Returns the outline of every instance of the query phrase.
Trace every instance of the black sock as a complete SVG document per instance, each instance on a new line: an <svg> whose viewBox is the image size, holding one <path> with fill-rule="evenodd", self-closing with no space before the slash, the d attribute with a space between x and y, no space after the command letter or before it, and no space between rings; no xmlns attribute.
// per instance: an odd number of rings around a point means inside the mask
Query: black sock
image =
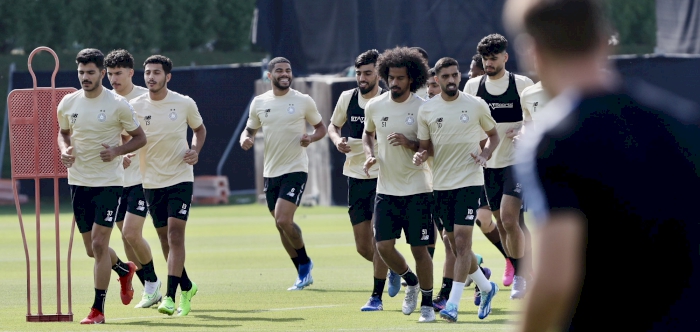
<svg viewBox="0 0 700 332"><path fill-rule="evenodd" d="M182 291L189 291L192 287L192 283L187 274L184 266L183 265L183 270L181 276L180 283L180 287Z"/></svg>
<svg viewBox="0 0 700 332"><path fill-rule="evenodd" d="M95 289L95 296L92 308L96 309L97 310L104 314L104 307L106 296L106 294L107 290L106 290Z"/></svg>
<svg viewBox="0 0 700 332"><path fill-rule="evenodd" d="M520 259L516 259L511 257L512 258L509 258L514 269L514 275L519 276L523 276L519 273L521 273L521 271L519 268Z"/></svg>
<svg viewBox="0 0 700 332"><path fill-rule="evenodd" d="M418 283L418 279L416 275L408 268L404 273L400 274L400 275L406 282L408 286L416 286Z"/></svg>
<svg viewBox="0 0 700 332"><path fill-rule="evenodd" d="M427 247L428 251L432 260L433 256L434 257L435 248L433 247Z"/></svg>
<svg viewBox="0 0 700 332"><path fill-rule="evenodd" d="M292 261L298 273L299 269L299 264L300 266L299 262L298 257L293 257L295 258L291 258Z"/></svg>
<svg viewBox="0 0 700 332"><path fill-rule="evenodd" d="M432 307L432 302L433 290L432 288L428 290L425 290L421 289L422 296L421 305L422 306L428 306Z"/></svg>
<svg viewBox="0 0 700 332"><path fill-rule="evenodd" d="M145 286L145 280L144 271L143 269L144 268L140 269L135 272L141 283Z"/></svg>
<svg viewBox="0 0 700 332"><path fill-rule="evenodd" d="M379 298L381 300L385 285L386 279L382 279L374 278L374 286L373 291L371 296Z"/></svg>
<svg viewBox="0 0 700 332"><path fill-rule="evenodd" d="M173 275L168 275L167 290L166 296L169 297L174 300L177 289L177 288L180 284L180 281L181 277L171 276Z"/></svg>
<svg viewBox="0 0 700 332"><path fill-rule="evenodd" d="M453 282L453 279L444 277L443 276L442 287L439 293L440 296L446 299L449 299L449 295L451 291Z"/></svg>
<svg viewBox="0 0 700 332"><path fill-rule="evenodd" d="M298 256L297 258L300 265L308 264L310 261L309 257L308 257L304 246L303 246L299 249L295 249Z"/></svg>
<svg viewBox="0 0 700 332"><path fill-rule="evenodd" d="M126 276L129 272L129 266L121 261L119 258L117 262L112 268L120 277L122 277Z"/></svg>
<svg viewBox="0 0 700 332"><path fill-rule="evenodd" d="M144 279L146 281L152 282L156 282L158 280L154 268L153 262L152 260L145 264L142 264L142 268L141 271L143 271Z"/></svg>
<svg viewBox="0 0 700 332"><path fill-rule="evenodd" d="M496 242L498 243L494 243L494 245L502 254L505 258L509 258L508 257L502 245L502 242Z"/></svg>

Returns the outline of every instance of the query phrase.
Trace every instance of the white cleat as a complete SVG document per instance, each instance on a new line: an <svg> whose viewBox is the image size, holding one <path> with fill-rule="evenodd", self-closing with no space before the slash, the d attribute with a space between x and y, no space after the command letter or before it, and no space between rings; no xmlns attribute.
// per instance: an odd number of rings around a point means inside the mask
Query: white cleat
<svg viewBox="0 0 700 332"><path fill-rule="evenodd" d="M417 305L418 295L420 292L419 285L413 286L407 286L405 292L405 296L402 307L402 312L406 315L410 315L416 309Z"/></svg>
<svg viewBox="0 0 700 332"><path fill-rule="evenodd" d="M161 286L161 282L159 278L155 291L149 295L145 290L140 301L134 308L148 308L162 301L162 295L160 292Z"/></svg>
<svg viewBox="0 0 700 332"><path fill-rule="evenodd" d="M513 299L522 299L524 298L526 293L527 281L524 277L515 275L517 276L514 277L513 285L511 290L511 294L510 298Z"/></svg>
<svg viewBox="0 0 700 332"><path fill-rule="evenodd" d="M432 322L436 320L435 311L433 307L431 306L421 306L421 315L418 321L420 323Z"/></svg>

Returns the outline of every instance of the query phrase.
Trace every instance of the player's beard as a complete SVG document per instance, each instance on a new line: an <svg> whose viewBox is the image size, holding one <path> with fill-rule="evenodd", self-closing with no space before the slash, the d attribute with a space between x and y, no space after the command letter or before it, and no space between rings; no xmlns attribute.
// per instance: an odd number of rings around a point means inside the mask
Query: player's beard
<svg viewBox="0 0 700 332"><path fill-rule="evenodd" d="M288 86L283 86L279 83L279 79L272 78L272 84L277 88L280 90L286 90L290 88L292 83L292 78L290 77L288 78L289 82Z"/></svg>
<svg viewBox="0 0 700 332"><path fill-rule="evenodd" d="M149 89L150 92L157 93L161 91L165 86L166 82L165 79L161 82L156 82L156 88L152 90L153 89Z"/></svg>
<svg viewBox="0 0 700 332"><path fill-rule="evenodd" d="M454 97L457 94L458 90L457 88L451 90L451 89L448 88L451 86L455 86L455 87L457 86L453 84L449 84L445 87L441 87L443 92L450 97Z"/></svg>
<svg viewBox="0 0 700 332"><path fill-rule="evenodd" d="M372 91L375 87L377 83L376 81L372 83L370 82L366 82L368 83L366 88L363 89L363 88L358 85L359 90L362 95L366 94Z"/></svg>
<svg viewBox="0 0 700 332"><path fill-rule="evenodd" d="M494 71L492 72L486 70L487 66L486 68L485 66L485 73L489 76L495 76L499 74L503 71L503 67L495 67L494 65Z"/></svg>

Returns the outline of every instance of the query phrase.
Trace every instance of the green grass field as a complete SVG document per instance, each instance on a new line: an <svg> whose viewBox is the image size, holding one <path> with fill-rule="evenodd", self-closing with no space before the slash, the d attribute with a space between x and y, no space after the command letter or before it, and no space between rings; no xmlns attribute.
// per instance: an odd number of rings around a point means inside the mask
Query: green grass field
<svg viewBox="0 0 700 332"><path fill-rule="evenodd" d="M509 287L503 287L501 281L504 265L502 256L477 229L474 234L474 249L484 257L485 264L495 272L492 278L501 288L494 301L492 314L484 320L477 319L477 308L473 303L473 285L465 289L460 308L459 322L451 324L441 320L427 324L418 324L419 311L407 317L401 313L403 291L393 298L384 293L384 312L359 312L372 290L372 265L356 253L352 232L345 208L329 207L299 208L295 220L302 228L307 251L314 262L314 284L303 291L293 292L287 291L296 278L296 271L281 245L271 217L263 205L193 206L187 230L187 253L186 266L191 279L199 285L199 293L193 298L191 314L186 317L170 317L158 313L155 307L147 309L133 309L143 288L134 277L135 299L130 306L121 305L117 277L114 272L106 304L106 325L81 326L78 322L87 315L93 300L92 261L87 255L77 230L73 248L73 303L74 323L25 323L26 305L26 275L24 254L17 216L13 207L0 207L0 283L4 299L0 301L0 331L7 331L335 331L427 331L440 330L499 331L512 330L518 318L522 302L509 300ZM42 228L43 309L45 313L56 313L56 290L53 212L48 205L42 208ZM143 234L152 246L157 275L165 281L167 271L155 231L148 220ZM36 263L34 211L29 207L23 207L32 263ZM435 292L440 288L444 250L442 243L438 243L434 262ZM65 261L71 215L66 213L61 215L62 255ZM115 228L111 241L112 247L125 260L119 231ZM398 247L413 268L414 265L409 248L401 238ZM32 292L32 312L36 314L36 291ZM63 311L67 312L64 280ZM36 276L33 264L32 275L34 285ZM69 212L70 207L62 207L62 211Z"/></svg>

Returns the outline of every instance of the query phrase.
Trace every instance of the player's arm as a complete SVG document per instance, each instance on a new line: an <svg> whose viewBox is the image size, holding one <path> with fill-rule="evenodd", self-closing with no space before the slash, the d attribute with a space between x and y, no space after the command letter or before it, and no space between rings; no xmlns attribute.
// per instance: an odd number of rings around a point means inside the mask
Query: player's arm
<svg viewBox="0 0 700 332"><path fill-rule="evenodd" d="M137 150L142 147L146 145L147 139L142 127L138 126L137 128L131 131L127 131L127 133L131 138L125 143L121 145L114 147L115 151L117 155L123 155Z"/></svg>
<svg viewBox="0 0 700 332"><path fill-rule="evenodd" d="M374 147L376 143L375 139L375 135L376 127L371 115L371 102L366 105L365 114L365 128L362 136L363 150L366 156L366 160L363 168L367 176L370 177L369 170L377 161L375 155Z"/></svg>
<svg viewBox="0 0 700 332"><path fill-rule="evenodd" d="M490 159L493 152L496 148L500 142L500 138L497 131L496 127L493 127L491 130L485 131L488 137L480 154L480 156L488 160Z"/></svg>
<svg viewBox="0 0 700 332"><path fill-rule="evenodd" d="M432 145L430 140L420 140L419 143L419 147L418 151L414 154L413 161L414 165L418 166L425 162L432 153Z"/></svg>
<svg viewBox="0 0 700 332"><path fill-rule="evenodd" d="M342 153L347 153L352 152L350 148L347 144L347 138L341 136L341 129L346 121L347 107L348 101L344 98L345 94L341 94L341 95L336 105L333 113L331 117L330 123L328 127L328 135L331 140L338 150Z"/></svg>
<svg viewBox="0 0 700 332"><path fill-rule="evenodd" d="M317 108L315 103L311 97L308 97L308 104L306 108L305 115L306 121L314 127L314 132L310 135L304 133L301 138L300 143L303 147L307 147L311 143L315 142L321 139L326 136L327 132L327 128L323 122L322 123L322 118Z"/></svg>
<svg viewBox="0 0 700 332"><path fill-rule="evenodd" d="M60 129L57 137L58 145L61 155L61 161L65 167L70 168L75 160L75 156L72 153L73 148L71 144L71 129Z"/></svg>
<svg viewBox="0 0 700 332"><path fill-rule="evenodd" d="M547 223L540 230L537 260L539 264L534 278L533 287L529 290L523 318L518 331L523 332L546 331L559 328L564 324L574 302L574 298L580 290L580 285L583 261L583 233L585 232L581 215L571 212L558 212L551 215Z"/></svg>
<svg viewBox="0 0 700 332"><path fill-rule="evenodd" d="M193 128L193 135L190 149L195 151L198 155L199 154L201 150L206 138L207 132L205 125L202 123L201 125L196 128Z"/></svg>
<svg viewBox="0 0 700 332"><path fill-rule="evenodd" d="M398 133L392 133L386 138L392 146L402 146L411 150L417 152L420 146L419 140L414 141L409 139L402 134Z"/></svg>
<svg viewBox="0 0 700 332"><path fill-rule="evenodd" d="M254 139L258 129L254 129L249 127L246 127L242 132L240 136L239 142L243 150L248 150L252 147L254 143Z"/></svg>

